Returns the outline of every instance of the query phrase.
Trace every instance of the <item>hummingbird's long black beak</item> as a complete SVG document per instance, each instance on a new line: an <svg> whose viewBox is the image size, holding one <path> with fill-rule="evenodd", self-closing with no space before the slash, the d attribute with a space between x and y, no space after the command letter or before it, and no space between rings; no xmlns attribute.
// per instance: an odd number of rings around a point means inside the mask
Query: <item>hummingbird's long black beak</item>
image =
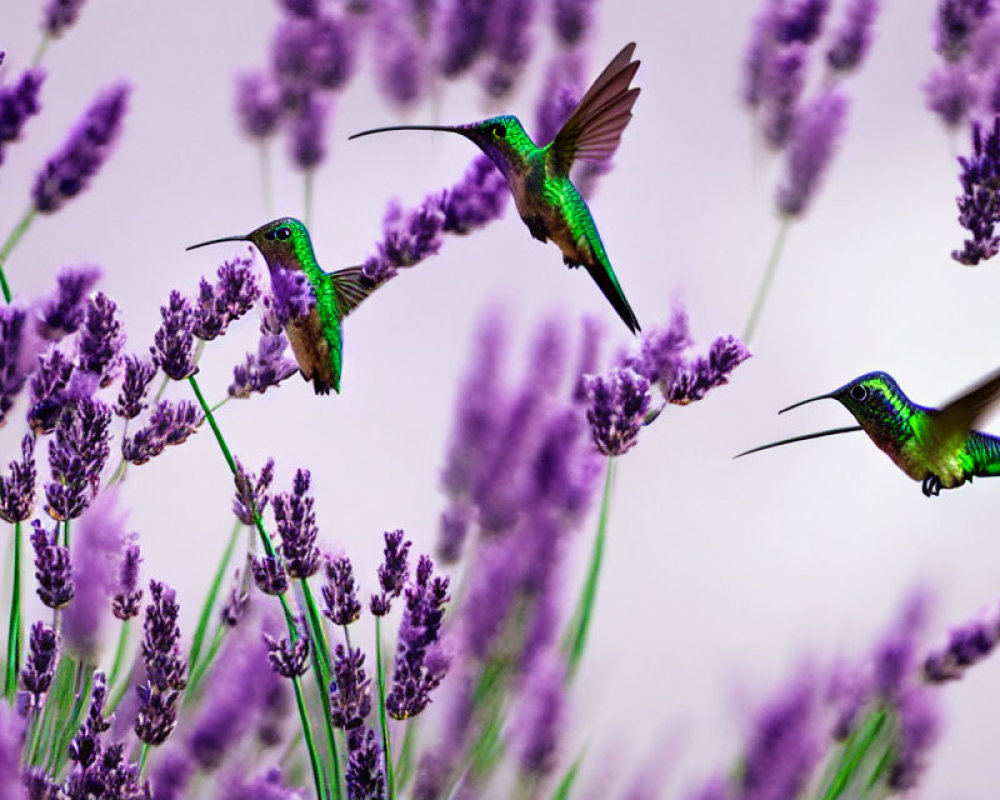
<svg viewBox="0 0 1000 800"><path fill-rule="evenodd" d="M452 132L465 135L465 131L458 127L452 126L420 125L406 125L402 126L390 126L366 130L347 137L351 140L368 135L390 131L409 130L422 130Z"/></svg>
<svg viewBox="0 0 1000 800"><path fill-rule="evenodd" d="M206 241L186 247L185 250L188 251L205 246L228 241L248 241L247 236L229 236Z"/></svg>
<svg viewBox="0 0 1000 800"><path fill-rule="evenodd" d="M797 402L778 411L778 415L787 411L809 403L824 399L829 399L835 397L835 393L828 393Z"/></svg>
<svg viewBox="0 0 1000 800"><path fill-rule="evenodd" d="M851 432L864 430L861 426L849 426L840 428L832 429L798 436L766 444L747 450L736 455L732 458L738 458L753 453L791 443Z"/></svg>

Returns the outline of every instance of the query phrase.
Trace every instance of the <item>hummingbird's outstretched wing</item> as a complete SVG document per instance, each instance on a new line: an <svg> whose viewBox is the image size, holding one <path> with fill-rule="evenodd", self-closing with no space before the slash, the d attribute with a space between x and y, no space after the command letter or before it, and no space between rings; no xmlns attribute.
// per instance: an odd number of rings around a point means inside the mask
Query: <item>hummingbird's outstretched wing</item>
<svg viewBox="0 0 1000 800"><path fill-rule="evenodd" d="M580 158L599 161L610 157L618 147L622 133L632 116L631 110L639 93L639 88L628 88L641 62L631 60L635 47L634 41L625 46L612 60L587 91L568 120L559 131L547 149L548 166L553 174L567 175L575 159Z"/></svg>
<svg viewBox="0 0 1000 800"><path fill-rule="evenodd" d="M344 318L378 287L365 277L362 266L354 266L329 273L328 275L334 288L339 308Z"/></svg>
<svg viewBox="0 0 1000 800"><path fill-rule="evenodd" d="M929 428L933 446L939 448L939 452L951 452L963 443L971 430L985 416L1000 397L1000 368L984 378L978 383L948 403L938 411L932 413L936 423Z"/></svg>

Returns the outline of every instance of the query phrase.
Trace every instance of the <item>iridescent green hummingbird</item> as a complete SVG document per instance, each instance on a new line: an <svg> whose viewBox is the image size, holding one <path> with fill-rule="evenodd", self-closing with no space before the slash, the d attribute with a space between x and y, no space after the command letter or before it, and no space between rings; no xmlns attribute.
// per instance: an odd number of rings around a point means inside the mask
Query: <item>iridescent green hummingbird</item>
<svg viewBox="0 0 1000 800"><path fill-rule="evenodd" d="M910 477L921 482L924 496L938 495L941 489L955 488L977 476L1000 476L1000 438L971 429L983 417L1000 395L1000 369L987 377L940 409L919 406L908 399L892 377L883 372L868 373L831 392L799 402L782 409L780 413L820 399L835 398L852 413L859 425L828 430L795 437L760 446L741 453L737 457L794 442L861 430Z"/></svg>
<svg viewBox="0 0 1000 800"><path fill-rule="evenodd" d="M559 246L569 267L584 266L633 334L641 328L618 282L589 209L568 175L576 158L600 161L612 156L632 115L631 111L640 90L628 87L640 63L631 59L636 44L630 43L617 54L587 91L569 118L550 143L542 147L536 146L516 116L503 115L468 124L451 126L417 125L382 127L354 134L351 139L375 133L399 130L433 130L457 133L471 140L491 159L507 180L520 215L533 237L543 242L550 238Z"/></svg>
<svg viewBox="0 0 1000 800"><path fill-rule="evenodd" d="M361 267L353 267L327 273L318 264L307 228L300 220L286 216L267 223L245 235L219 238L189 246L187 250L227 241L247 241L252 243L264 257L272 277L280 270L304 273L315 303L306 315L293 318L286 323L285 330L303 378L312 381L316 394L327 394L332 389L339 394L343 351L342 320L372 292L375 286L367 285Z"/></svg>

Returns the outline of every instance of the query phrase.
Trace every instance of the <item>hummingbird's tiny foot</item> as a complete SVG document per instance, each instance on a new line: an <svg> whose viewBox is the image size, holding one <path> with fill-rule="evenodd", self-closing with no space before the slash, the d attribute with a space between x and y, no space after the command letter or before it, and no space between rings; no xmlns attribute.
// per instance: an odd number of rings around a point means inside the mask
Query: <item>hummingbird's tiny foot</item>
<svg viewBox="0 0 1000 800"><path fill-rule="evenodd" d="M937 475L929 474L922 480L922 491L924 495L928 497L932 496L938 496L942 485L941 480Z"/></svg>

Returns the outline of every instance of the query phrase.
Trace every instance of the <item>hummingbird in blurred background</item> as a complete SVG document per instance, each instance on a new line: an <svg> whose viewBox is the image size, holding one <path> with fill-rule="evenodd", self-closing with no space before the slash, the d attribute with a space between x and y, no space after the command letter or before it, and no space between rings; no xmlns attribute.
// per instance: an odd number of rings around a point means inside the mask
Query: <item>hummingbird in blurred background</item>
<svg viewBox="0 0 1000 800"><path fill-rule="evenodd" d="M408 125L377 128L354 134L351 139L376 133L399 130L433 130L457 133L473 141L493 162L507 180L520 215L533 237L543 242L550 239L560 247L565 264L571 267L584 266L630 330L634 333L641 329L613 270L589 208L570 179L569 172L576 158L601 162L611 157L618 147L622 133L632 116L631 111L640 90L629 86L640 63L631 59L636 44L630 42L616 55L583 96L569 118L550 143L542 147L536 146L516 116L503 115L468 124L450 126Z"/></svg>
<svg viewBox="0 0 1000 800"><path fill-rule="evenodd" d="M314 302L306 315L292 318L285 323L285 330L303 378L312 381L316 394L327 394L332 389L339 394L343 351L342 321L376 287L365 280L361 267L352 267L328 273L319 266L306 226L299 219L284 217L267 223L245 235L219 238L189 246L187 250L227 241L248 241L258 249L265 260L272 278L280 270L304 274Z"/></svg>
<svg viewBox="0 0 1000 800"><path fill-rule="evenodd" d="M760 446L740 453L737 457L798 441L861 430L910 477L921 482L924 496L938 495L941 489L955 488L977 476L1000 476L1000 438L971 429L987 413L1000 394L1000 370L997 370L940 409L923 407L910 401L892 377L884 372L872 372L859 377L832 392L802 401L782 409L779 413L822 399L836 399L852 413L859 425L828 430L795 437Z"/></svg>

